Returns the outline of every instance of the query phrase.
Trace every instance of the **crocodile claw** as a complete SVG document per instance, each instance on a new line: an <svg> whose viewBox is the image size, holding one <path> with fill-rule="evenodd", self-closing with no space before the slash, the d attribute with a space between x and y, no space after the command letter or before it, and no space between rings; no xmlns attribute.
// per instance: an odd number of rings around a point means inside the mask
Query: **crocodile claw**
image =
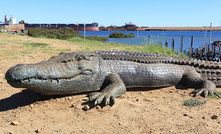
<svg viewBox="0 0 221 134"><path fill-rule="evenodd" d="M207 88L200 88L202 89L198 89L191 92L192 95L193 93L195 97L196 96L203 94L201 93L204 93L204 97L207 97L209 93L210 94L212 95L213 98L215 94L217 96L220 98L221 98L221 96L217 93L216 89L215 91L206 89Z"/></svg>
<svg viewBox="0 0 221 134"><path fill-rule="evenodd" d="M88 100L91 101L95 100L100 94L99 92L91 92L93 93L89 93L88 96Z"/></svg>
<svg viewBox="0 0 221 134"><path fill-rule="evenodd" d="M103 101L105 105L108 105L112 103L115 104L115 97L108 94L104 94L99 92L92 92L94 93L89 93L88 95L89 99L87 100L92 101L94 101L94 105L97 105L102 103Z"/></svg>

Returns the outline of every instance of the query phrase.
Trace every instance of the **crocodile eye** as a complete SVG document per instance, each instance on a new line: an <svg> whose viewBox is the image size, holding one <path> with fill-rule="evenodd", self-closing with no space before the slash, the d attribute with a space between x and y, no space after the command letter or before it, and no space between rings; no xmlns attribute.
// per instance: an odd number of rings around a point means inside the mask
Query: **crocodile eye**
<svg viewBox="0 0 221 134"><path fill-rule="evenodd" d="M75 58L77 61L84 60L86 59L85 55L79 54L78 55L77 54Z"/></svg>

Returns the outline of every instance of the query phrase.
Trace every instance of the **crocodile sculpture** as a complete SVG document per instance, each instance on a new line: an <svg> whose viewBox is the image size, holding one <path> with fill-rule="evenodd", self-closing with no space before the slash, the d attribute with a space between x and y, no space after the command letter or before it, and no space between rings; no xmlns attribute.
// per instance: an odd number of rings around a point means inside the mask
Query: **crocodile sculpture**
<svg viewBox="0 0 221 134"><path fill-rule="evenodd" d="M126 92L126 88L137 87L166 87L170 86L181 85L187 88L195 88L194 93L196 95L204 94L206 97L209 93L213 95L215 94L219 96L216 90L216 86L221 86L221 65L217 62L204 61L191 59L179 58L168 56L152 54L133 52L109 51L103 51L94 53L80 52L62 53L57 56L53 56L49 60L40 62L35 64L19 64L9 69L6 74L5 77L11 86L19 88L27 88L46 95L61 95L79 93L88 92L89 101L94 101L95 105L103 102L106 105L115 103L115 98L120 96Z"/></svg>

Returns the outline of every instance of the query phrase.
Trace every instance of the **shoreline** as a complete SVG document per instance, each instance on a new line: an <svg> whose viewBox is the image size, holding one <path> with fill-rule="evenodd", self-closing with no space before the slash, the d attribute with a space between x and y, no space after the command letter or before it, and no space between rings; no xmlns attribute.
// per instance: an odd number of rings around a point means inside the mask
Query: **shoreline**
<svg viewBox="0 0 221 134"><path fill-rule="evenodd" d="M138 29L141 31L209 31L210 29L210 27L142 27ZM211 27L211 30L214 31L221 31L221 27Z"/></svg>

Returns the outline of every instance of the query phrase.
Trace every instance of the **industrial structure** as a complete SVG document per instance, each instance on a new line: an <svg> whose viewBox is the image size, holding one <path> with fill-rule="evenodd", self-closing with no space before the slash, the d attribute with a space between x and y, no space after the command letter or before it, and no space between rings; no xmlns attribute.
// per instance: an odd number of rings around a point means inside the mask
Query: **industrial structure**
<svg viewBox="0 0 221 134"><path fill-rule="evenodd" d="M15 18L11 16L9 20L8 21L7 16L6 14L3 22L0 22L0 29L4 29L8 32L12 32L21 33L25 32L25 29L24 24L16 24L16 18Z"/></svg>
<svg viewBox="0 0 221 134"><path fill-rule="evenodd" d="M38 23L33 24L27 23L23 20L22 21L18 23L26 25L25 26L25 28L36 28L38 27L48 29L58 29L62 28L67 27L71 28L77 31L99 31L98 24L99 23L93 22L95 23L85 24L58 24L60 23L56 24L45 24L47 23L37 24Z"/></svg>
<svg viewBox="0 0 221 134"><path fill-rule="evenodd" d="M99 30L102 31L135 31L139 30L139 27L134 24L131 22L128 24L126 22L124 26L119 26L113 25L106 27L100 27Z"/></svg>

